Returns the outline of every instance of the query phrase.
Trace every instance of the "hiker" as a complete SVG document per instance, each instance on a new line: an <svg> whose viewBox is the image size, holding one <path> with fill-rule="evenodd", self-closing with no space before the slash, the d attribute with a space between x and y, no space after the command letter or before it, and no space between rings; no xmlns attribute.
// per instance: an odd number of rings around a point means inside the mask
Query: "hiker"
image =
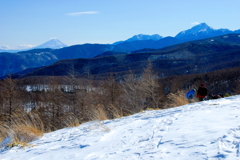
<svg viewBox="0 0 240 160"><path fill-rule="evenodd" d="M207 91L208 93L206 86L205 88L205 84L203 82L198 89L197 94L197 98L198 96L199 101L203 101L203 100L207 95L208 94Z"/></svg>
<svg viewBox="0 0 240 160"><path fill-rule="evenodd" d="M189 91L186 95L186 97L189 103L192 103L193 102L192 98L193 99L196 92L196 90L194 87L193 89Z"/></svg>

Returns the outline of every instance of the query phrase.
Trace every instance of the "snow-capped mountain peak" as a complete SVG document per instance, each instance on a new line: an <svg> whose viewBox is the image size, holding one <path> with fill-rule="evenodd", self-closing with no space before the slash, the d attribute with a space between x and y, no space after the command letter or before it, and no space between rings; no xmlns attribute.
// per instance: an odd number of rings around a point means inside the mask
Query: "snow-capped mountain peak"
<svg viewBox="0 0 240 160"><path fill-rule="evenodd" d="M59 40L57 39L52 39L40 45L35 47L36 48L48 48L57 49L65 47L67 47L67 45L66 45Z"/></svg>
<svg viewBox="0 0 240 160"><path fill-rule="evenodd" d="M157 34L149 35L141 34L137 34L139 35L134 35L134 36L126 40L122 41L118 41L112 44L115 45L116 45L120 43L127 42L135 41L148 40L152 40L156 41L162 39L163 37Z"/></svg>
<svg viewBox="0 0 240 160"><path fill-rule="evenodd" d="M127 41L131 41L146 40L158 40L163 38L163 37L157 34L152 35L138 34L139 35L134 35L134 36L126 40Z"/></svg>
<svg viewBox="0 0 240 160"><path fill-rule="evenodd" d="M201 32L205 31L206 32L210 32L214 30L213 28L209 26L205 23L200 23L202 24L199 24L195 26L190 29L192 33L193 32L196 33L197 32Z"/></svg>
<svg viewBox="0 0 240 160"><path fill-rule="evenodd" d="M205 23L201 23L199 24L194 26L190 29L183 31L181 31L178 35L177 33L176 38L181 38L186 36L187 35L198 35L196 34L205 32L209 33L215 30L211 27L210 27Z"/></svg>
<svg viewBox="0 0 240 160"><path fill-rule="evenodd" d="M213 29L213 28L209 26L205 23L201 23L199 24L194 26L193 28L196 27L204 28L208 28Z"/></svg>
<svg viewBox="0 0 240 160"><path fill-rule="evenodd" d="M230 33L233 32L227 29L215 29L209 26L205 23L201 23L199 24L194 26L190 29L183 31L182 31L175 36L176 38L184 40L192 40L205 38L217 36Z"/></svg>

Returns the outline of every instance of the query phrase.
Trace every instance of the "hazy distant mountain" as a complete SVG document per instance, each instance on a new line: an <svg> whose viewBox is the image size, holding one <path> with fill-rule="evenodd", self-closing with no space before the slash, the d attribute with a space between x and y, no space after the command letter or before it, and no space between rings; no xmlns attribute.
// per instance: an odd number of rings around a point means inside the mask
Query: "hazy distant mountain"
<svg viewBox="0 0 240 160"><path fill-rule="evenodd" d="M52 39L38 46L34 47L35 48L46 48L57 49L65 47L67 47L67 45L66 45L59 40L57 39Z"/></svg>
<svg viewBox="0 0 240 160"><path fill-rule="evenodd" d="M234 32L228 29L214 29L206 24L207 23L202 23L200 24L195 26L190 29L183 31L182 31L175 36L175 38L179 38L178 39L187 41L191 40L202 39L212 37L218 36L226 34L232 33Z"/></svg>
<svg viewBox="0 0 240 160"><path fill-rule="evenodd" d="M124 41L119 41L112 44L114 45L124 42L140 41L145 40L152 40L156 41L162 39L163 37L157 34L152 35L138 34L139 35L134 35L134 36Z"/></svg>
<svg viewBox="0 0 240 160"><path fill-rule="evenodd" d="M131 41L146 40L155 40L155 41L163 38L163 37L157 34L151 35L137 34L139 35L136 35L126 40L127 41Z"/></svg>
<svg viewBox="0 0 240 160"><path fill-rule="evenodd" d="M234 33L240 33L240 29L236 30L235 29Z"/></svg>
<svg viewBox="0 0 240 160"><path fill-rule="evenodd" d="M22 50L8 50L0 49L0 54L2 52L6 52L15 53L20 51Z"/></svg>
<svg viewBox="0 0 240 160"><path fill-rule="evenodd" d="M75 45L59 49L57 49L52 52L59 60L62 59L67 59L84 58L92 58L104 52L109 51L118 51L117 47L111 46L113 45L103 44L83 44L81 45Z"/></svg>
<svg viewBox="0 0 240 160"><path fill-rule="evenodd" d="M24 51L35 49L42 49L40 48L44 49L44 48L59 49L65 47L67 47L67 45L66 45L59 40L57 39L52 39L40 45L33 48L24 49L20 50L10 50L0 49L0 53L3 52L15 53L19 52Z"/></svg>
<svg viewBox="0 0 240 160"><path fill-rule="evenodd" d="M120 47L118 48L123 48L129 51L129 52L139 50L146 48L157 49L162 48L167 46L181 43L182 41L176 38L172 37L166 37L161 39L154 41L156 40L147 40L131 41L127 41L120 43L114 46Z"/></svg>
<svg viewBox="0 0 240 160"><path fill-rule="evenodd" d="M57 61L64 59L86 58L91 58L96 56L104 52L109 51L123 52L124 50L116 46L109 45L105 44L85 44L81 45L76 45L59 49L44 48L28 50L15 53L4 52L0 54L0 76L2 76L6 75L10 73L16 73L28 68L39 67L49 65Z"/></svg>
<svg viewBox="0 0 240 160"><path fill-rule="evenodd" d="M56 56L51 53L52 50L50 49L36 49L34 50L26 51L15 53L4 52L0 54L0 76L3 76L11 73L12 74L23 70L29 68L44 66L49 65L57 61L58 60Z"/></svg>

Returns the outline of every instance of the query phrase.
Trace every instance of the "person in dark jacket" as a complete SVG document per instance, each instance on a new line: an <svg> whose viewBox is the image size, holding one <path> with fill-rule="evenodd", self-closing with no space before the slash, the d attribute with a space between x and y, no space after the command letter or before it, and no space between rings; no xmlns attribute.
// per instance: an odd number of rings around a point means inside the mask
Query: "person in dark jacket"
<svg viewBox="0 0 240 160"><path fill-rule="evenodd" d="M206 88L204 83L202 83L198 89L197 94L197 98L198 96L199 101L203 101L203 99L207 96L208 92L207 88Z"/></svg>

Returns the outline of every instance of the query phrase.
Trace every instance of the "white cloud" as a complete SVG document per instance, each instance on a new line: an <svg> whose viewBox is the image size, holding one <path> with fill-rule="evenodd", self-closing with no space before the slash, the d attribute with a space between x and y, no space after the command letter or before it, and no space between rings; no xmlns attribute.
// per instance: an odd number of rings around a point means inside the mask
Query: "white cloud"
<svg viewBox="0 0 240 160"><path fill-rule="evenodd" d="M18 47L11 47L7 45L0 45L0 49L7 50L22 50L32 48L36 46L37 45L23 44L21 45L16 46Z"/></svg>
<svg viewBox="0 0 240 160"><path fill-rule="evenodd" d="M201 23L198 22L197 22L190 23L193 25L197 25Z"/></svg>
<svg viewBox="0 0 240 160"><path fill-rule="evenodd" d="M78 16L86 14L97 14L100 12L94 11L87 11L85 12L78 12L72 13L68 13L65 15L72 16Z"/></svg>
<svg viewBox="0 0 240 160"><path fill-rule="evenodd" d="M0 45L0 49L7 50L11 48L7 45Z"/></svg>
<svg viewBox="0 0 240 160"><path fill-rule="evenodd" d="M21 50L22 49L27 49L35 47L37 45L30 45L25 44L17 46L17 49Z"/></svg>

